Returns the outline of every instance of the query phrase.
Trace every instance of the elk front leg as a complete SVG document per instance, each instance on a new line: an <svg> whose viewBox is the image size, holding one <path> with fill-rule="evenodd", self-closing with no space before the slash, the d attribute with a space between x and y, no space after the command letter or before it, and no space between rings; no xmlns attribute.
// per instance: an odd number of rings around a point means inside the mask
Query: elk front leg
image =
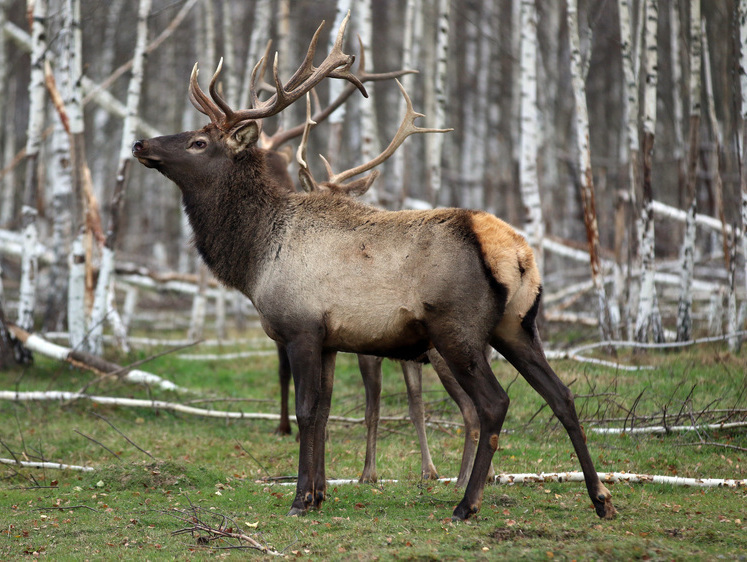
<svg viewBox="0 0 747 562"><path fill-rule="evenodd" d="M296 416L299 429L299 450L297 492L288 515L305 515L315 504L315 461L314 452L316 436L316 424L322 398L322 360L321 345L310 339L290 343L287 347L294 382L296 399Z"/></svg>
<svg viewBox="0 0 747 562"><path fill-rule="evenodd" d="M279 424L275 431L279 435L291 435L291 427L289 419L289 389L291 377L291 369L286 347L283 344L277 343L279 366L278 370L281 395L280 412L280 419Z"/></svg>
<svg viewBox="0 0 747 562"><path fill-rule="evenodd" d="M313 502L311 508L320 509L325 497L326 491L325 446L327 424L331 407L331 400L333 388L336 352L323 352L322 358L321 383L319 405L317 410L314 433L313 456L314 475L312 484L313 494Z"/></svg>
<svg viewBox="0 0 747 562"><path fill-rule="evenodd" d="M381 367L383 359L378 357L367 355L358 355L358 361L364 386L366 403L365 414L365 422L367 430L366 447L366 452L363 471L360 478L360 482L376 482L378 478L376 466L377 432L380 416L380 399L382 383L382 372Z"/></svg>
<svg viewBox="0 0 747 562"><path fill-rule="evenodd" d="M617 513L612 503L610 492L600 481L587 447L585 436L577 416L573 396L570 390L559 378L549 365L542 350L540 339L535 328L529 331L522 329L515 332L516 336L509 341L496 339L494 346L522 375L529 383L546 401L565 428L570 438L583 471L587 489L598 516L605 519L613 519Z"/></svg>

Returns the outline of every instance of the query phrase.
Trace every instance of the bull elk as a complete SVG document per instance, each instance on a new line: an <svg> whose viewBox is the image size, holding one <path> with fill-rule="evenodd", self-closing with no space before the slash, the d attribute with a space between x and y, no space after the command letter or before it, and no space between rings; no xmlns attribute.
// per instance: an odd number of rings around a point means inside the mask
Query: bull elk
<svg viewBox="0 0 747 562"><path fill-rule="evenodd" d="M270 136L262 134L259 145L267 150L266 157L269 171L280 186L289 192L295 191L295 187L287 168L290 158L287 151L280 148L284 143L303 135L297 156L301 165L301 183L305 190L330 189L358 196L370 185L370 180L344 186L312 183L305 160L305 149L310 128L323 121L357 89L355 85L349 83L338 96L324 109L318 109L312 117L307 93L307 118L305 123L285 130L279 130ZM360 482L377 482L376 456L382 376L382 358L359 354L358 361L364 385L366 401L365 420L367 431L365 460ZM458 384L440 357L433 357L431 361L446 390L455 401L462 413L465 429L465 444L456 485L460 487L465 485L474 460L479 424L474 405ZM438 475L428 447L425 425L425 413L422 398L422 363L414 361L404 361L401 365L407 390L410 418L418 434L421 456L421 476L426 479L437 479ZM291 434L288 403L291 374L286 347L277 341L281 397L280 420L276 433ZM403 89L408 108L402 126L391 143L380 156L358 169L361 173L370 170L390 156L409 134L434 131L411 126L414 119L420 115L415 113ZM356 75L361 83L392 79L416 71L400 70L382 73L368 73L365 68L365 51L359 37L360 53ZM264 78L271 43L268 43L258 77L264 89L270 89Z"/></svg>
<svg viewBox="0 0 747 562"><path fill-rule="evenodd" d="M334 193L287 194L280 190L267 170L263 151L257 147L262 119L277 114L328 77L347 79L366 91L349 70L354 58L342 52L343 22L332 50L318 68L311 65L320 26L298 71L283 85L274 66L275 94L262 103L253 92L254 108L233 111L210 84L211 99L198 87L195 68L190 81L190 99L210 116L211 123L199 130L134 142L133 155L145 166L156 169L179 186L198 251L220 281L241 291L253 301L267 336L286 345L295 384L300 443L297 490L288 515L299 515L321 507L325 497L325 431L330 409L336 353L341 351L412 360L435 348L473 402L480 418L480 435L475 460L464 495L452 517L462 521L479 510L487 476L510 400L491 370L485 354L488 344L502 354L548 402L568 433L584 473L587 489L599 517L612 518L615 512L609 492L597 476L575 408L572 394L547 363L535 322L541 295L540 277L530 246L510 225L485 212L460 209L421 211L383 211Z"/></svg>

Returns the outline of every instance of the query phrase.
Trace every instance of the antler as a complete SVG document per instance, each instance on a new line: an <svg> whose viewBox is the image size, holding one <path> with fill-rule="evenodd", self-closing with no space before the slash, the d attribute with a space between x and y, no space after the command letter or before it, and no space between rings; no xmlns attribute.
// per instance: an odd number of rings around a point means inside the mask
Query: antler
<svg viewBox="0 0 747 562"><path fill-rule="evenodd" d="M223 131L227 131L241 121L262 119L276 114L283 110L312 89L326 77L338 78L347 80L357 87L366 98L368 94L360 81L350 70L355 58L354 55L343 54L342 45L345 29L350 17L349 12L341 24L335 43L331 51L318 67L314 67L313 60L317 44L324 22L319 27L312 38L304 60L301 65L284 86L278 77L278 56L276 52L273 67L273 74L276 92L266 101L262 102L258 100L256 89L256 76L264 60L260 60L253 70L250 88L255 108L233 111L215 88L222 65L222 58L211 80L209 90L211 99L201 90L197 81L198 70L196 63L191 75L189 94L190 100L197 109L209 117L214 124Z"/></svg>
<svg viewBox="0 0 747 562"><path fill-rule="evenodd" d="M378 175L378 170L363 178L346 184L342 182L372 169L385 161L395 152L408 136L418 133L441 133L453 131L452 128L445 129L423 128L416 126L414 120L425 115L415 112L410 98L400 82L396 80L400 90L406 102L406 113L395 136L385 150L375 158L366 163L342 172L338 174L334 174L327 160L322 156L328 175L328 180L319 184L314 179L306 161L306 146L308 139L308 132L315 123L310 116L310 102L307 97L307 117L304 128L302 140L297 153L297 161L300 165L299 176L303 188L307 191L323 189L342 191L352 194L359 195L365 192Z"/></svg>
<svg viewBox="0 0 747 562"><path fill-rule="evenodd" d="M358 70L356 74L361 83L376 81L387 80L400 77L404 75L418 73L417 70L404 69L382 73L370 73L365 70L365 52L362 40L358 35L360 49ZM266 138L262 146L271 150L275 150L281 145L303 134L308 123L304 123L286 130L280 130ZM354 84L348 84L343 90L326 108L318 110L311 118L313 127L326 119L350 97L357 88ZM263 75L264 69L260 73L260 79Z"/></svg>

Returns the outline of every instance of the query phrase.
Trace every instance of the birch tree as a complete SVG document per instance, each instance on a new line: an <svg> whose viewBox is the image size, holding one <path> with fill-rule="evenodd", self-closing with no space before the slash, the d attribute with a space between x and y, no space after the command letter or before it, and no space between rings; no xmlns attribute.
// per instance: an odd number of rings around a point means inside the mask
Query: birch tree
<svg viewBox="0 0 747 562"><path fill-rule="evenodd" d="M642 35L642 11L639 12L638 25L640 31L633 33L632 8L630 0L618 0L622 64L624 80L624 92L622 98L623 130L624 140L621 145L627 153L629 187L628 196L619 204L626 205L630 211L629 217L636 217L640 200L640 181L639 160L640 148L638 128L639 111L638 86L640 43L639 39ZM624 219L620 216L621 228L616 229L617 268L614 288L616 299L621 310L621 322L624 326L628 337L632 337L630 296L631 288L633 251L640 251L635 242L635 220L630 220L630 228L625 228ZM624 259L622 249L624 235L627 239L627 277L623 280ZM639 7L644 6L644 0L638 0Z"/></svg>
<svg viewBox="0 0 747 562"><path fill-rule="evenodd" d="M329 129L327 147L327 157L331 164L334 164L335 160L339 155L341 147L343 131L343 124L345 120L346 112L346 104L343 104L333 111L328 118ZM337 0L336 5L335 19L332 29L339 29L344 19L351 10L352 6L352 0ZM329 102L337 98L342 92L345 86L344 81L340 80L328 80L329 94ZM330 52L334 44L336 37L334 33L330 33L329 44L326 52Z"/></svg>
<svg viewBox="0 0 747 562"><path fill-rule="evenodd" d="M437 18L435 48L435 62L432 80L432 95L428 99L426 114L433 118L433 128L446 128L447 87L447 73L449 52L450 4L449 0L437 0ZM435 206L438 200L442 185L442 169L441 164L444 141L443 135L426 135L425 139L427 172L430 203Z"/></svg>
<svg viewBox="0 0 747 562"><path fill-rule="evenodd" d="M101 262L90 326L90 351L95 355L101 355L103 348L103 325L110 310L108 293L113 272L115 247L121 219L120 214L126 188L133 159L131 149L132 139L136 138L136 120L141 90L145 59L145 50L147 38L147 20L151 5L151 0L139 0L138 19L132 73L128 89L126 114L123 126L123 130L116 181L112 199L110 222L110 226L102 252Z"/></svg>
<svg viewBox="0 0 747 562"><path fill-rule="evenodd" d="M9 134L4 134L3 139L0 143L0 152L3 156L2 162L8 163L14 150L13 135L10 128L11 119L6 116L12 115L9 100L9 80L5 77L8 73L6 50L6 42L3 38L0 42L0 127L4 127ZM8 178L8 174L0 174L0 228L10 221L13 211L13 189L12 176ZM0 35L2 35L6 19L7 0L0 0Z"/></svg>
<svg viewBox="0 0 747 562"><path fill-rule="evenodd" d="M537 87L537 14L534 0L521 0L520 25L521 30L520 53L520 86L521 90L519 112L520 123L519 150L519 173L521 197L525 208L524 227L529 243L534 251L540 273L544 273L544 254L543 250L544 226L538 180L537 167L538 142Z"/></svg>
<svg viewBox="0 0 747 562"><path fill-rule="evenodd" d="M52 150L50 171L52 198L52 239L51 243L54 259L50 269L50 289L48 293L44 324L45 328L50 331L60 331L64 329L63 323L66 304L68 273L67 263L72 235L72 211L74 202L69 122L65 108L58 109L59 117L55 122L52 138ZM68 98L70 89L71 31L72 19L67 12L58 43L61 47L58 59L61 63L57 73L61 97Z"/></svg>
<svg viewBox="0 0 747 562"><path fill-rule="evenodd" d="M257 0L254 4L254 14L250 40L245 63L244 75L241 86L238 107L246 108L250 106L251 102L250 95L250 84L252 71L264 52L265 46L269 38L269 25L267 24L271 19L271 0Z"/></svg>
<svg viewBox="0 0 747 562"><path fill-rule="evenodd" d="M46 57L46 30L47 4L46 0L36 0L33 13L32 32L31 73L29 87L29 117L26 148L26 176L24 200L21 222L24 244L22 257L17 326L27 331L33 331L38 268L37 251L38 234L36 222L37 216L36 202L39 189L38 158L41 147L45 100L44 66ZM30 355L23 360L30 360Z"/></svg>
<svg viewBox="0 0 747 562"><path fill-rule="evenodd" d="M478 115L477 111L478 101L477 82L479 73L483 71L479 66L479 51L480 47L479 26L481 15L482 4L477 2L467 2L463 22L463 59L460 79L464 86L459 104L462 115L462 127L463 133L458 154L458 171L459 175L457 200L460 206L470 208L479 208L479 194L481 177L477 168L476 156L480 148L478 144L481 140L478 134L479 127L478 120L486 117Z"/></svg>
<svg viewBox="0 0 747 562"><path fill-rule="evenodd" d="M361 160L366 163L374 158L379 152L380 142L378 136L375 102L375 96L372 87L368 91L369 97L362 102L360 106L361 132ZM359 0L356 10L360 21L360 36L363 48L371 50L373 46L373 26L371 0ZM362 196L362 200L377 204L382 200L375 184ZM412 32L405 21L405 43ZM413 0L407 0L409 5ZM396 193L393 189L390 193Z"/></svg>
<svg viewBox="0 0 747 562"><path fill-rule="evenodd" d="M740 158L740 170L741 204L742 253L744 258L745 282L747 286L747 172L744 168L747 164L747 0L739 0L739 7L740 59L740 71L741 109L741 124L742 142Z"/></svg>
<svg viewBox="0 0 747 562"><path fill-rule="evenodd" d="M646 76L644 92L643 149L643 198L641 216L641 286L635 332L637 341L647 341L651 332L656 342L663 341L663 331L661 327L654 281L655 259L654 234L653 195L652 177L654 140L655 134L658 73L658 48L657 41L658 19L658 2L654 0L646 0L645 24Z"/></svg>
<svg viewBox="0 0 747 562"><path fill-rule="evenodd" d="M600 248L589 140L590 136L585 83L588 66L588 57L584 63L581 52L576 0L567 0L567 20L570 45L571 67L571 75L575 102L577 151L579 174L579 181L589 250L592 281L596 294L598 324L602 340L612 339L619 314L611 315L605 290L599 255Z"/></svg>
<svg viewBox="0 0 747 562"><path fill-rule="evenodd" d="M696 228L695 219L697 211L696 185L697 181L697 167L699 152L699 137L701 94L700 83L701 61L701 33L700 0L691 0L689 33L690 37L689 54L690 63L689 92L690 105L689 110L689 131L686 181L687 213L681 253L680 288L677 321L677 341L688 341L692 336L692 290Z"/></svg>

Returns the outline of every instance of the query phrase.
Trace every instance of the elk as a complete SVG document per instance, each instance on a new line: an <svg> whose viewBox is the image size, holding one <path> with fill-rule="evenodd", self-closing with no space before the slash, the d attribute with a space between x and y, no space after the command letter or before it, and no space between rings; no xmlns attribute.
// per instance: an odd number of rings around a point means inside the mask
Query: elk
<svg viewBox="0 0 747 562"><path fill-rule="evenodd" d="M391 156L409 135L416 133L447 132L452 129L437 130L420 128L414 125L415 119L423 116L414 111L411 101L401 84L397 81L406 103L406 110L401 127L388 147L372 161L340 174L336 183L327 182L319 186L311 177L306 160L306 147L310 129L329 116L332 110L346 100L357 89L351 84L326 108L311 115L309 97L307 93L307 118L304 124L287 130L280 130L268 138L263 134L260 143L266 150L268 168L280 186L289 192L294 191L294 184L287 170L287 151L277 152L280 145L298 136L303 136L297 154L301 184L306 191L334 191L351 195L362 195L376 176L341 186L340 181L370 170ZM364 385L366 398L365 421L367 429L366 450L363 470L359 480L363 482L374 482L378 479L376 467L377 431L379 420L382 373L382 357L358 354L358 362ZM464 420L465 440L459 473L455 483L457 487L465 486L471 470L479 434L479 422L473 403L459 385L438 353L433 350L428 358L448 393L457 404ZM425 427L425 415L422 397L422 363L417 361L400 361L408 395L409 414L418 436L421 454L421 476L425 479L438 479L438 474L429 450ZM281 393L281 414L276 433L291 434L288 408L291 373L286 347L277 342ZM360 82L392 79L414 71L404 70L372 74L365 71L364 45L360 41L360 57L357 74ZM263 77L265 64L262 64L259 76ZM492 465L487 479L493 478ZM264 55L266 60L269 50L269 43Z"/></svg>
<svg viewBox="0 0 747 562"><path fill-rule="evenodd" d="M573 396L546 361L536 323L541 294L541 281L531 248L512 227L487 212L459 209L385 211L367 206L345 195L322 193L284 194L267 170L264 153L257 147L262 119L279 113L327 77L347 79L366 91L349 70L354 57L342 53L343 23L333 48L318 68L311 64L319 31L313 37L304 62L284 85L273 68L276 93L262 103L253 92L254 108L233 111L211 85L209 98L198 86L195 67L190 80L190 98L210 116L211 123L199 130L134 142L133 154L142 164L163 174L179 186L198 251L220 281L243 292L254 303L267 336L286 346L294 380L300 442L296 493L288 515L301 515L322 506L326 493L325 432L330 409L336 353L341 351L414 361L435 348L475 406L481 424L475 461L462 499L452 513L453 520L465 520L480 509L486 479L509 403L508 396L495 377L484 354L488 344L504 356L546 400L567 431L583 471L589 495L599 517L612 518L615 513L610 493L598 478L575 409Z"/></svg>

